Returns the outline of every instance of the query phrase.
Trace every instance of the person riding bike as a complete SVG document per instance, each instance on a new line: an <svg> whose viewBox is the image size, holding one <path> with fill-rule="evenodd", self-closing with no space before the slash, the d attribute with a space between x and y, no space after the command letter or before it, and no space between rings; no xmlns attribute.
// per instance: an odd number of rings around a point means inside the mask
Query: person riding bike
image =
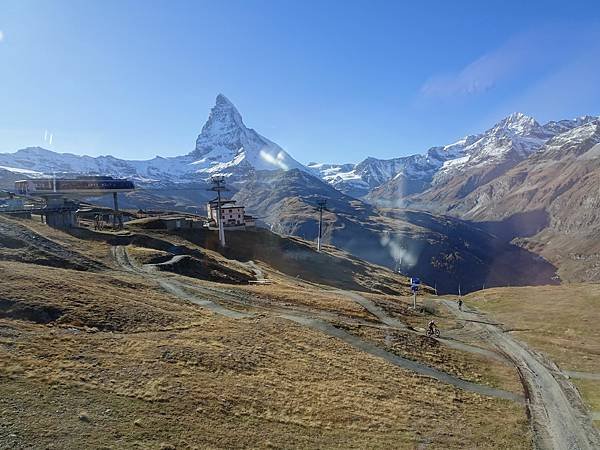
<svg viewBox="0 0 600 450"><path fill-rule="evenodd" d="M433 334L436 328L436 324L435 324L434 320L431 320L428 324L428 332L431 334Z"/></svg>

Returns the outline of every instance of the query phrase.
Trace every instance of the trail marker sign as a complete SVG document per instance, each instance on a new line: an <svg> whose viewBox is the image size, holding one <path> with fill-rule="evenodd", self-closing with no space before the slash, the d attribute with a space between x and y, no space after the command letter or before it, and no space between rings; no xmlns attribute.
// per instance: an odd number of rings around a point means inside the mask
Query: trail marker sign
<svg viewBox="0 0 600 450"><path fill-rule="evenodd" d="M411 278L411 290L415 291L419 290L421 282L419 278L417 277L413 277L415 278Z"/></svg>
<svg viewBox="0 0 600 450"><path fill-rule="evenodd" d="M415 277L411 278L411 290L413 293L413 308L416 309L416 301L417 291L419 290L421 282L419 278L418 277Z"/></svg>

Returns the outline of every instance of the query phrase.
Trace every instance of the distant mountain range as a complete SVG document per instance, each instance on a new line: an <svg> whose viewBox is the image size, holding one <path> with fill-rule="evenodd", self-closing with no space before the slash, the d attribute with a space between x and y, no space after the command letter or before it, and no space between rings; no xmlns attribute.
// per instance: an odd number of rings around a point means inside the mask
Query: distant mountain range
<svg viewBox="0 0 600 450"><path fill-rule="evenodd" d="M600 119L586 116L571 120L552 121L542 125L532 118L520 113L511 114L483 133L466 136L454 143L429 149L425 153L385 160L368 157L358 164L315 163L301 164L279 146L245 125L239 112L225 96L219 94L192 152L181 156L140 161L124 160L110 156L92 157L58 153L40 148L28 148L12 153L0 153L0 184L9 185L17 178L41 176L45 174L103 174L134 179L141 189L123 198L122 206L198 211L211 194L206 189L211 176L221 173L228 177L231 193L262 219L263 224L279 232L313 239L316 235L314 204L319 197L327 197L330 203L326 236L329 241L365 259L410 273L426 275L439 282L443 290L451 291L460 283L468 290L482 284L523 284L535 278L535 282L552 282L555 265L565 280L600 280L600 215ZM519 270L535 267L537 274L523 278ZM511 267L510 258L517 262Z"/></svg>
<svg viewBox="0 0 600 450"><path fill-rule="evenodd" d="M486 181L486 174L490 175L509 168L537 151L552 138L573 129L598 120L597 117L587 116L572 120L552 121L542 126L532 118L520 113L514 113L504 119L485 132L477 135L469 135L452 144L431 148L425 153L385 160L373 158L368 158L358 164L324 164L312 163L308 166L317 170L322 178L341 191L357 197L366 197L375 202L386 202L394 206L408 196L435 186L442 186L457 176L478 174L480 181ZM470 181L463 189L471 189L473 177Z"/></svg>
<svg viewBox="0 0 600 450"><path fill-rule="evenodd" d="M409 276L420 276L441 293L456 293L460 286L463 292L469 292L487 286L541 284L552 284L558 281L554 278L556 267L529 251L510 244L506 239L497 237L479 226L457 219L421 211L379 208L344 194L318 178L298 169L288 171L258 171L242 183L234 198L255 214L272 230L281 234L298 236L310 240L315 240L318 232L318 217L315 206L319 199L327 198L327 210L324 214L324 240L365 260L397 270Z"/></svg>
<svg viewBox="0 0 600 450"><path fill-rule="evenodd" d="M598 117L586 116L571 120L552 121L542 125L522 113L513 113L482 134L469 135L452 144L431 148L426 153L390 159L367 158L358 164L310 163L305 166L297 161L278 145L247 127L235 105L220 93L197 139L194 151L184 155L165 158L158 156L150 160L124 160L109 156L90 157L64 153L58 153L37 147L26 148L13 153L0 153L0 170L32 176L55 173L60 174L105 174L133 179L143 183L165 183L206 181L214 174L223 174L234 179L243 178L255 170L287 170L296 168L321 178L338 190L351 196L387 206L402 206L407 197L429 190L436 193L436 188L445 189L450 183L458 195L465 195L509 169L541 149L550 139L590 123L598 122Z"/></svg>

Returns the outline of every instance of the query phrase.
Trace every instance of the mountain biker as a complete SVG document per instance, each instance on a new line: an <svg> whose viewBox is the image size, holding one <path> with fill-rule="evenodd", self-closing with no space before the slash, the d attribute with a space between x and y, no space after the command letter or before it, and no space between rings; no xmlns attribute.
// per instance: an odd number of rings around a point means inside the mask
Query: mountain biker
<svg viewBox="0 0 600 450"><path fill-rule="evenodd" d="M434 321L435 320L431 320L428 324L428 332L431 334L433 334L435 329L436 329L436 325Z"/></svg>

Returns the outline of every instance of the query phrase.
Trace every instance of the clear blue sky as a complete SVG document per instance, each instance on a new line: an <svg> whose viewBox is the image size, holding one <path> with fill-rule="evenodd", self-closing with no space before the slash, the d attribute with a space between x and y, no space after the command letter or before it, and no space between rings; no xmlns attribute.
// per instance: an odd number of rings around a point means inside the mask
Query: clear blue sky
<svg viewBox="0 0 600 450"><path fill-rule="evenodd" d="M448 143L468 133L483 130L505 115L517 110L533 115L541 121L600 113L600 1L414 1L188 1L59 1L0 0L0 152L38 145L58 151L94 155L107 154L134 159L189 153L219 91L236 104L247 125L281 145L300 161L356 162L367 156L387 158L424 151L430 146ZM44 140L45 130L54 135L52 144Z"/></svg>

